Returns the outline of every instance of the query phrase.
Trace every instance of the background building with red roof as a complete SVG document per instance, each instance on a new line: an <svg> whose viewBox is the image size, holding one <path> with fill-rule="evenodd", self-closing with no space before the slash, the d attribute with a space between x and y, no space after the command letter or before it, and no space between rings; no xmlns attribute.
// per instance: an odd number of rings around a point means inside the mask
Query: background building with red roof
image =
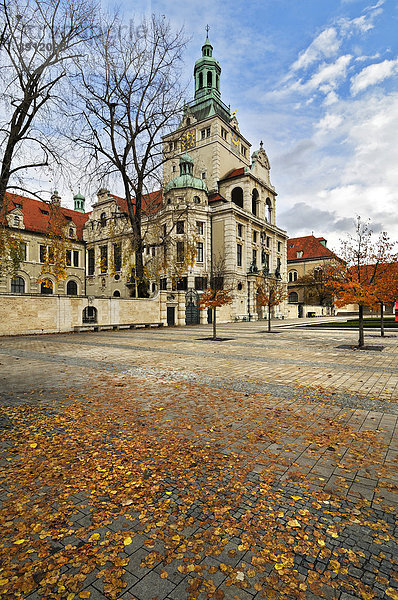
<svg viewBox="0 0 398 600"><path fill-rule="evenodd" d="M342 261L338 256L327 247L326 238L310 235L301 237L289 238L287 242L288 299L290 316L317 316L331 313L332 297L325 291L322 281L323 272L329 264Z"/></svg>
<svg viewBox="0 0 398 600"><path fill-rule="evenodd" d="M23 260L15 277L5 275L0 278L0 293L29 293L71 295L85 295L85 244L83 240L83 229L89 215L84 212L84 198L80 193L75 195L75 206L78 210L71 210L61 206L61 199L57 191L53 192L50 203L11 193L6 192L6 201L7 213L5 218L9 229L13 236L23 244ZM50 235L51 223L56 219L64 229L66 266L65 272L66 278L58 281L51 271L44 273L43 266L46 262L45 257L51 245ZM47 280L46 286L39 280L43 277Z"/></svg>

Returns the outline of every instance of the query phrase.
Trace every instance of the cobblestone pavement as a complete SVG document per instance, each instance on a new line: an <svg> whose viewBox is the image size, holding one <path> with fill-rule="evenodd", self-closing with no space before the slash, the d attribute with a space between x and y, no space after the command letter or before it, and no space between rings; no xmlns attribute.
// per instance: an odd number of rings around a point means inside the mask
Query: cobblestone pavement
<svg viewBox="0 0 398 600"><path fill-rule="evenodd" d="M320 598L347 600L398 599L395 516L397 503L398 336L389 331L382 340L375 331L365 335L368 346L384 346L382 351L343 349L356 342L356 331L299 329L277 322L269 335L263 322L218 325L219 342L209 341L210 327L200 327L0 338L0 371L2 447L2 520L7 527L0 547L4 564L0 580L3 598L71 598L145 600L298 598L313 600Z"/></svg>

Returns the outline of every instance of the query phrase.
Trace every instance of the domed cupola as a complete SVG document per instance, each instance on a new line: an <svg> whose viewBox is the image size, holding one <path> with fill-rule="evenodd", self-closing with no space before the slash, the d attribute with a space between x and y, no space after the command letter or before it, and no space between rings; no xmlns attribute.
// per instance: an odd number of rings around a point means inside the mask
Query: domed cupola
<svg viewBox="0 0 398 600"><path fill-rule="evenodd" d="M207 191L207 187L204 180L196 177L193 174L193 169L194 163L192 158L189 154L185 153L180 157L179 165L180 167L180 175L172 179L165 187L164 191L166 194L169 190L183 188L190 188Z"/></svg>
<svg viewBox="0 0 398 600"><path fill-rule="evenodd" d="M208 34L209 26L206 27L207 33L206 40L202 48L202 57L196 61L194 69L195 91L195 100L203 99L207 97L213 97L220 100L220 83L221 67L217 60L212 56L213 48L209 40Z"/></svg>
<svg viewBox="0 0 398 600"><path fill-rule="evenodd" d="M85 211L85 198L81 193L79 187L79 192L73 197L74 201L74 210L80 212L84 213Z"/></svg>

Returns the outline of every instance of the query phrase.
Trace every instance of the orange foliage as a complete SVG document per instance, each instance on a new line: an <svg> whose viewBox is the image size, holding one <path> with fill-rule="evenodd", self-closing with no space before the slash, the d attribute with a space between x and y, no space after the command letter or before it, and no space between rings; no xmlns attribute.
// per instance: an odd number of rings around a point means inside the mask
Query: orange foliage
<svg viewBox="0 0 398 600"><path fill-rule="evenodd" d="M199 307L200 310L204 310L208 308L217 308L232 302L232 298L229 290L214 290L208 287L203 293L200 300Z"/></svg>

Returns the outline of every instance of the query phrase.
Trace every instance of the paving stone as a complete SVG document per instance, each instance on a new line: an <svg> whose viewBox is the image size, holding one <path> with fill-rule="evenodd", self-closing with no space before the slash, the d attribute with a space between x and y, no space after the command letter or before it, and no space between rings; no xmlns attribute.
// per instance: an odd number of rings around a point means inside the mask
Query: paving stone
<svg viewBox="0 0 398 600"><path fill-rule="evenodd" d="M131 595L137 597L138 600L147 600L156 597L160 600L164 600L171 592L175 587L175 585L166 579L162 579L159 574L154 571L152 571L146 575L137 583L128 590Z"/></svg>

